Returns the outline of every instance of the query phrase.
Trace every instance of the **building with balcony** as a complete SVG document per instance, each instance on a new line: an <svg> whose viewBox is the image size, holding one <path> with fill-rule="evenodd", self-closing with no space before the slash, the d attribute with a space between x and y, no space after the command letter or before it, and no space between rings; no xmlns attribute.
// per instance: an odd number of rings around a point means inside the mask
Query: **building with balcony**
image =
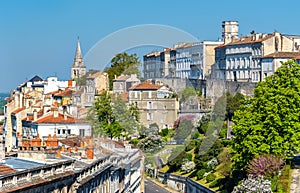
<svg viewBox="0 0 300 193"><path fill-rule="evenodd" d="M283 34L276 32L270 34L254 33L247 36L241 36L239 39L236 35L236 31L234 31L230 39L228 33L224 33L223 35L227 34L227 36L223 38L225 43L215 48L215 62L211 76L216 79L222 79L227 81L246 82L257 82L262 81L265 75L262 71L262 59L271 54L278 53L284 53L295 52L295 56L299 52L300 36L288 35ZM229 23L223 22L223 32L233 24Z"/></svg>

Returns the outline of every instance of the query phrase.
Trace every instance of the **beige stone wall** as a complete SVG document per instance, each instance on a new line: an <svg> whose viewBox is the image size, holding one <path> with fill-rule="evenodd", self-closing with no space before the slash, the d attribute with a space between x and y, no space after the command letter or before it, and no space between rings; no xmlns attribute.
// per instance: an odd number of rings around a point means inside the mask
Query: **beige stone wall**
<svg viewBox="0 0 300 193"><path fill-rule="evenodd" d="M158 125L160 130L164 128L166 124L169 128L173 128L174 122L178 117L178 113L179 105L178 101L174 98L157 98L157 94L156 91L151 91L151 98L149 98L149 93L148 91L138 92L138 96L139 97L135 98L134 90L133 92L130 92L130 103L137 103L138 108L140 113L140 121L143 125L148 126L155 123ZM151 121L149 118L149 113L151 113L152 119ZM151 102L151 107L149 107L149 102Z"/></svg>
<svg viewBox="0 0 300 193"><path fill-rule="evenodd" d="M284 36L277 32L275 32L275 36L268 39L264 41L263 40L264 56L265 56L273 53L277 51L280 52L290 52L295 51L293 43L293 41L285 36ZM277 50L276 48L277 46Z"/></svg>
<svg viewBox="0 0 300 193"><path fill-rule="evenodd" d="M96 77L94 81L95 81L95 87L98 93L104 90L106 90L106 92L109 88L109 84L108 75L106 74L107 75L102 75L98 77Z"/></svg>
<svg viewBox="0 0 300 193"><path fill-rule="evenodd" d="M206 45L205 48L205 62L204 60L205 68L204 76L208 76L209 75L211 71L211 67L215 62L215 52L214 48L217 46L214 45Z"/></svg>

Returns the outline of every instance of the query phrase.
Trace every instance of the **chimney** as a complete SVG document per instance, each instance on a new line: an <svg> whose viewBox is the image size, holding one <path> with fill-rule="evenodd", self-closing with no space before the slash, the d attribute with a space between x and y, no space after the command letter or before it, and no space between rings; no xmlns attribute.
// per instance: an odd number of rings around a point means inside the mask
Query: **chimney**
<svg viewBox="0 0 300 193"><path fill-rule="evenodd" d="M67 120L67 114L65 109L63 114L64 116L64 120Z"/></svg>
<svg viewBox="0 0 300 193"><path fill-rule="evenodd" d="M33 120L36 121L37 119L37 111L38 110L34 109L33 114Z"/></svg>
<svg viewBox="0 0 300 193"><path fill-rule="evenodd" d="M61 152L59 148L57 151L57 158L60 158L61 156Z"/></svg>
<svg viewBox="0 0 300 193"><path fill-rule="evenodd" d="M90 146L86 148L86 155L88 159L93 159L94 153L94 148Z"/></svg>
<svg viewBox="0 0 300 193"><path fill-rule="evenodd" d="M56 118L58 117L58 108L54 108L53 111L53 117Z"/></svg>

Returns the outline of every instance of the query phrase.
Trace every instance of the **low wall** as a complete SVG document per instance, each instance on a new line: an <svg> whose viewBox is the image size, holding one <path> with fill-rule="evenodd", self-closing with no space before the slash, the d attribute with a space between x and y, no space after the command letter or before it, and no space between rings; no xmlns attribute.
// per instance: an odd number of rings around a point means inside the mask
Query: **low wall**
<svg viewBox="0 0 300 193"><path fill-rule="evenodd" d="M173 174L161 172L158 172L157 175L157 179L163 183L164 184L166 184L171 188L180 192L189 193L212 193L216 192L198 183L187 177Z"/></svg>

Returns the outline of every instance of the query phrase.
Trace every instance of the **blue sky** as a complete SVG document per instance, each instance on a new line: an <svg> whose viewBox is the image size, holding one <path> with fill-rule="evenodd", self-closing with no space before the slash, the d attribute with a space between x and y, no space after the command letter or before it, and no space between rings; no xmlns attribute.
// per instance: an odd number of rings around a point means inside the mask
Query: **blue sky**
<svg viewBox="0 0 300 193"><path fill-rule="evenodd" d="M82 51L84 55L100 40L118 30L136 25L151 24L167 25L187 32L201 40L215 40L221 37L221 24L223 20L234 20L239 21L239 34L248 35L253 29L257 32L271 33L276 30L285 34L300 34L300 30L298 26L299 14L298 9L300 5L300 1L264 1L260 0L244 1L202 1L198 0L188 1L162 1L156 0L146 1L136 0L126 1L122 0L100 1L86 0L88 1L70 0L0 0L0 63L1 67L0 82L0 92L8 92L35 75L45 78L56 75L61 79L66 80L70 78L70 68L72 64L76 47L77 36L80 36ZM99 63L106 63L100 59Z"/></svg>

